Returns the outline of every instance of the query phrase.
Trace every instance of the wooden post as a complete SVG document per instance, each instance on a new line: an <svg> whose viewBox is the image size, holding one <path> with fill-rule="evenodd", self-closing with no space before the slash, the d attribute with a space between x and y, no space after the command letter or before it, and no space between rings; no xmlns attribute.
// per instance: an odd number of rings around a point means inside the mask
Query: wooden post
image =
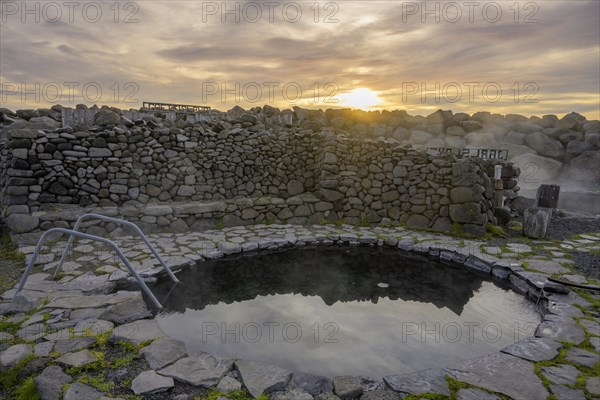
<svg viewBox="0 0 600 400"><path fill-rule="evenodd" d="M493 188L495 192L494 201L494 205L497 209L503 207L503 183L501 175L502 169L502 165L499 164L495 166L494 173Z"/></svg>
<svg viewBox="0 0 600 400"><path fill-rule="evenodd" d="M560 192L560 185L555 185L543 184L538 188L536 198L537 207L556 209L558 205L559 196Z"/></svg>

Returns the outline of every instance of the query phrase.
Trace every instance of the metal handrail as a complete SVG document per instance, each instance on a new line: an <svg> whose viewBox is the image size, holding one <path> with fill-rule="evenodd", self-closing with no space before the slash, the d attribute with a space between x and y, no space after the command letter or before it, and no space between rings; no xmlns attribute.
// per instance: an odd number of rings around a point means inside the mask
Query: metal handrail
<svg viewBox="0 0 600 400"><path fill-rule="evenodd" d="M40 251L48 236L54 233L61 233L70 235L71 239L74 236L101 242L112 247L121 259L142 289L148 296L157 308L162 309L163 307L138 274L133 268L126 257L115 243L110 240L97 236L73 230L62 228L51 228L45 232L40 238L37 244L34 252L27 266L23 276L20 281L16 291L13 296L12 301L20 294L27 280L33 266L38 256Z"/></svg>
<svg viewBox="0 0 600 400"><path fill-rule="evenodd" d="M174 282L179 283L179 281L163 260L159 254L149 241L147 238L137 225L129 221L114 218L94 213L85 213L78 218L73 228L73 231L78 231L82 220L87 219L98 219L107 222L112 222L114 223L128 226L134 229L146 244L170 277ZM55 278L62 267L68 252L74 241L74 236L71 235L60 259L54 274Z"/></svg>

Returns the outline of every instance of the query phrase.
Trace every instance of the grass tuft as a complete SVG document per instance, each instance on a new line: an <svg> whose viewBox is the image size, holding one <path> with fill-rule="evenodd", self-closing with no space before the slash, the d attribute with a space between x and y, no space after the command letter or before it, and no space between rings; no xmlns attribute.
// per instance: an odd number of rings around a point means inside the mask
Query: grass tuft
<svg viewBox="0 0 600 400"><path fill-rule="evenodd" d="M31 376L26 378L23 382L15 391L16 400L40 400L34 380L35 379Z"/></svg>

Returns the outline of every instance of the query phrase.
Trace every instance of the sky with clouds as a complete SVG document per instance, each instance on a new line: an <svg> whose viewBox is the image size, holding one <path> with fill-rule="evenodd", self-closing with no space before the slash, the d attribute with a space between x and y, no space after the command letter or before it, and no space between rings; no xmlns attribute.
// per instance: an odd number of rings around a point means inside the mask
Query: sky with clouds
<svg viewBox="0 0 600 400"><path fill-rule="evenodd" d="M359 107L370 109L404 109L410 113L426 115L439 108L472 113L479 110L530 115L560 114L577 111L592 119L600 119L600 1L437 1L415 2L391 1L172 1L152 0L111 2L1 1L0 14L0 52L1 106L13 109L41 107L57 103L65 106L107 104L125 108L140 108L142 100L190 104L204 104L223 110L239 105L245 108L267 104L282 108L297 106L312 108Z"/></svg>

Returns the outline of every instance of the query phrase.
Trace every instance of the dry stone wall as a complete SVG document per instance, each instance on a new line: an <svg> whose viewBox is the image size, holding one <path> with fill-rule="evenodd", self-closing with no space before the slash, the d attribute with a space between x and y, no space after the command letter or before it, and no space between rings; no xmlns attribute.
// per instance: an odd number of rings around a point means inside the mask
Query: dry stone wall
<svg viewBox="0 0 600 400"><path fill-rule="evenodd" d="M13 233L36 237L42 229L72 226L78 215L90 210L124 218L141 224L147 231L203 229L220 225L238 225L275 222L300 223L319 223L325 220L355 223L400 223L412 227L447 231L456 223L464 224L466 231L482 235L486 223L496 223L491 201L493 194L489 175L494 163L478 159L459 159L454 155L407 148L391 138L363 138L326 127L306 124L306 120L293 126L271 124L251 113L232 113L217 121L188 121L185 117L172 120L160 115L139 114L139 119L131 120L118 110L104 107L93 114L94 123L62 127L56 112L40 116L11 115L3 111L0 179L4 220ZM109 224L92 223L87 224L90 231L101 234L115 228ZM509 184L519 170L506 164L503 173Z"/></svg>

